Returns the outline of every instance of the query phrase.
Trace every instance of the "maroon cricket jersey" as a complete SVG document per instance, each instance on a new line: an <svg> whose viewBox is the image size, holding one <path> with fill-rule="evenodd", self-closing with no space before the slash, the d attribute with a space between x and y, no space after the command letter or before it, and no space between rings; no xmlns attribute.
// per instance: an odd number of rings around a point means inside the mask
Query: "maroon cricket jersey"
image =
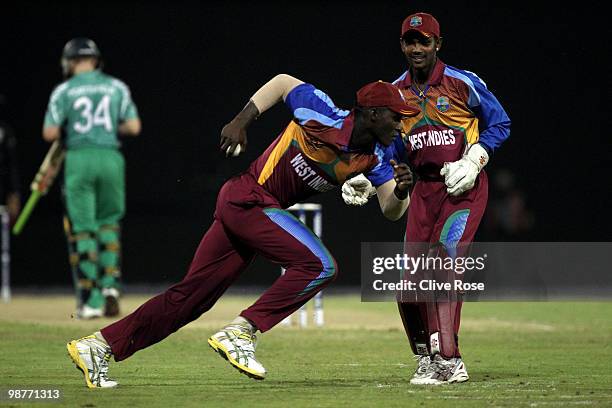
<svg viewBox="0 0 612 408"><path fill-rule="evenodd" d="M460 159L468 145L479 143L490 152L499 146L509 135L510 120L499 103L480 78L471 72L460 70L446 65L438 59L427 85L420 92L412 83L409 70L393 83L401 89L407 102L420 107L421 111L418 115L404 119L402 140L404 148L396 142L396 149L401 159L402 150L407 153L407 160L420 177L427 179L441 179L439 172L445 162L452 162Z"/></svg>
<svg viewBox="0 0 612 408"><path fill-rule="evenodd" d="M376 187L393 178L393 170L389 162L392 157L393 150L375 143L370 150L351 150L349 146L354 120L354 112L337 108L326 94L309 84L301 84L290 92L285 101L295 117L264 153L250 165L248 172L266 191L276 198L283 209L319 193L326 192L340 185L348 178L362 172Z"/></svg>

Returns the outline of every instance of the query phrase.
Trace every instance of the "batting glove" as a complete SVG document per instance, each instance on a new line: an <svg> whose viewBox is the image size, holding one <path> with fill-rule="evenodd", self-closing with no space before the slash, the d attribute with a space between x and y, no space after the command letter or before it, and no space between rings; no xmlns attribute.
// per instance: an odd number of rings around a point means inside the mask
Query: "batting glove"
<svg viewBox="0 0 612 408"><path fill-rule="evenodd" d="M345 203L349 205L354 205L361 206L367 203L370 197L376 194L376 190L368 179L362 174L360 174L344 182L342 189L342 196Z"/></svg>
<svg viewBox="0 0 612 408"><path fill-rule="evenodd" d="M479 173L489 160L488 152L479 144L475 144L470 146L467 152L460 160L453 162L446 162L439 173L445 177L445 183L448 193L453 196L458 196L472 188Z"/></svg>

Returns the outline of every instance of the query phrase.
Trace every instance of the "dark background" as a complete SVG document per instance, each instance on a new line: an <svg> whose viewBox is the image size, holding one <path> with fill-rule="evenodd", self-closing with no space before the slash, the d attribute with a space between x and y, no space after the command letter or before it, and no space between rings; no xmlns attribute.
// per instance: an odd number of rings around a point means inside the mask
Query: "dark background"
<svg viewBox="0 0 612 408"><path fill-rule="evenodd" d="M511 2L292 2L26 2L5 6L1 14L0 91L9 101L5 115L17 132L23 201L27 200L29 184L48 148L40 134L50 90L61 81L59 59L63 45L76 35L94 38L103 53L106 71L128 83L144 124L142 136L123 143L127 164L127 213L124 223L124 282L129 283L173 282L181 278L202 235L210 223L216 194L224 179L245 168L274 138L291 117L281 104L266 113L250 128L249 151L238 159L227 159L217 151L220 128L240 110L257 88L277 73L288 73L326 90L338 106L350 108L357 88L378 78L393 82L406 68L399 46L400 25L407 15L417 11L432 12L440 22L444 44L438 56L447 64L477 73L501 102L512 120L512 136L494 155L486 169L494 180L497 172L510 170L533 221L520 235L497 234L486 219L477 238L482 240L511 239L534 241L608 241L610 237L610 133L602 127L609 114L609 31L603 10L581 1L579 7ZM13 285L71 285L61 221L60 187L58 182L46 198L40 201L21 235L12 240ZM314 199L324 205L324 240L341 265L337 285L359 283L359 250L361 241L401 241L406 218L394 224L383 219L375 199L364 208L345 207L338 191ZM276 267L260 261L240 281L247 284L268 284L278 274ZM492 182L491 203L499 198Z"/></svg>

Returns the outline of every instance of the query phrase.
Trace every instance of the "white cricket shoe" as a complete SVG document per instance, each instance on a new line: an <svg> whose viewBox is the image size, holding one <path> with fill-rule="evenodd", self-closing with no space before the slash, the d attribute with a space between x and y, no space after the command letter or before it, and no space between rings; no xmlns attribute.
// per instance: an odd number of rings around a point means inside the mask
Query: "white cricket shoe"
<svg viewBox="0 0 612 408"><path fill-rule="evenodd" d="M219 355L229 361L229 363L241 372L254 379L263 380L266 375L266 371L262 364L257 361L255 357L256 337L249 329L239 325L229 325L209 338L208 343L213 350L219 353Z"/></svg>
<svg viewBox="0 0 612 408"><path fill-rule="evenodd" d="M103 308L93 308L85 304L77 309L76 316L77 319L85 320L99 318L103 316L104 312Z"/></svg>
<svg viewBox="0 0 612 408"><path fill-rule="evenodd" d="M414 355L413 357L417 362L417 367L413 376L409 383L414 384L418 384L418 380L423 378L429 374L431 374L431 370L433 369L433 366L430 355Z"/></svg>
<svg viewBox="0 0 612 408"><path fill-rule="evenodd" d="M69 355L79 370L83 372L87 386L90 388L108 388L117 386L118 383L108 378L108 367L109 361L112 356L112 352L109 346L103 342L97 339L94 334L77 340L73 340L67 344L67 348Z"/></svg>
<svg viewBox="0 0 612 408"><path fill-rule="evenodd" d="M436 385L465 382L469 380L469 376L461 358L457 358L445 359L438 354L433 357L427 372L423 376L411 379L410 383L417 385Z"/></svg>

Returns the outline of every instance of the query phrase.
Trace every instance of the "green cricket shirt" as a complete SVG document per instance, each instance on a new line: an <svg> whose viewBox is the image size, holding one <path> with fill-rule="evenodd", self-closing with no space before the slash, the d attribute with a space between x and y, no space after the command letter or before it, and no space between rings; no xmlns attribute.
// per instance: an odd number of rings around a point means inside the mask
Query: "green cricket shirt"
<svg viewBox="0 0 612 408"><path fill-rule="evenodd" d="M122 121L138 118L137 108L132 100L128 86L120 80L97 70L78 74L57 86L53 91L50 97L44 121L44 126L60 126L64 128L66 148L73 149L86 147L117 148L121 145L117 136L118 126Z"/></svg>

